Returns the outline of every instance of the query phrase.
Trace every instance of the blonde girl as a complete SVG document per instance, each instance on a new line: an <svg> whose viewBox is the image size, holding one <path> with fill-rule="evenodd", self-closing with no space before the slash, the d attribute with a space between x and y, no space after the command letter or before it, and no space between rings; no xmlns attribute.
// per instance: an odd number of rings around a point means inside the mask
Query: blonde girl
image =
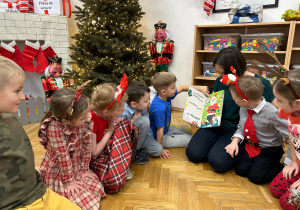
<svg viewBox="0 0 300 210"><path fill-rule="evenodd" d="M288 77L275 81L273 91L276 98L279 106L281 109L278 116L284 118L288 120L289 136L289 140L292 156L292 163L285 166L283 170L273 180L270 185L270 191L274 197L279 198L279 203L283 209L300 209L300 180L299 182L300 175L299 171L300 149L300 69L296 69L289 72L287 76Z"/></svg>
<svg viewBox="0 0 300 210"><path fill-rule="evenodd" d="M101 198L106 196L103 186L100 182L96 174L89 170L89 166L92 150L92 134L93 124L90 119L90 107L86 98L81 95L82 88L76 92L75 90L63 88L55 92L50 102L51 111L46 114L40 128L39 132L40 142L47 151L44 156L40 167L40 171L43 182L51 189L57 193L67 198L84 210L99 209Z"/></svg>
<svg viewBox="0 0 300 210"><path fill-rule="evenodd" d="M119 86L107 83L97 86L92 95L91 112L94 123L94 128L93 130L96 140L93 144L93 158L90 165L91 169L97 174L107 193L115 193L121 190L127 180L131 179L130 174L129 165L137 144L137 130L131 122L118 117L125 110L124 105L128 98L125 92L127 88L127 79L125 74ZM135 134L133 139L131 134Z"/></svg>

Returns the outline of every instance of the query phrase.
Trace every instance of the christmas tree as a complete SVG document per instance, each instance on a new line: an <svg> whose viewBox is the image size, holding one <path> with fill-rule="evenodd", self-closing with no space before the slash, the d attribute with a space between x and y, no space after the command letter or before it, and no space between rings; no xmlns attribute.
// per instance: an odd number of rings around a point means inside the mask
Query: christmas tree
<svg viewBox="0 0 300 210"><path fill-rule="evenodd" d="M137 30L141 25L139 23L144 13L142 11L138 0L82 0L83 4L83 8L76 6L77 10L75 12L79 32L72 37L76 42L70 48L72 52L70 56L75 64L77 69L68 72L64 75L69 79L73 79L75 88L88 80L93 80L86 89L88 95L92 92L94 87L103 82L109 82L118 84L124 73L128 76L129 81L135 80L144 82L149 86L151 76L155 73L152 67L151 58L148 54L148 43L144 42L145 38L142 33Z"/></svg>

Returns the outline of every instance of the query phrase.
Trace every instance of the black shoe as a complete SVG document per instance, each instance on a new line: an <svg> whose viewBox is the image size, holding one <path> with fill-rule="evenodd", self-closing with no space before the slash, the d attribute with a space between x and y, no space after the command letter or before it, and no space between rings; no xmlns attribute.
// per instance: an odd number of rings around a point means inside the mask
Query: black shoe
<svg viewBox="0 0 300 210"><path fill-rule="evenodd" d="M133 162L135 164L143 165L148 163L149 161L149 159L145 156L145 152L144 154L141 150L138 150L135 156L135 158Z"/></svg>

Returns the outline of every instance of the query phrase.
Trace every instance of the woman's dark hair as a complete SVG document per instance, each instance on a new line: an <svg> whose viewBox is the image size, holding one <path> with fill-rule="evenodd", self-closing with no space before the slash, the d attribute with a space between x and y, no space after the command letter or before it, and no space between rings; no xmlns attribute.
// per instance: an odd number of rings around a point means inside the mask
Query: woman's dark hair
<svg viewBox="0 0 300 210"><path fill-rule="evenodd" d="M230 69L230 66L232 66L236 69L237 73L238 78L239 77L243 76L245 71L246 71L246 66L247 64L245 59L243 55L237 47L230 46L219 51L218 55L216 56L214 60L213 65L217 64L223 67L224 69L224 74L227 74L232 73Z"/></svg>

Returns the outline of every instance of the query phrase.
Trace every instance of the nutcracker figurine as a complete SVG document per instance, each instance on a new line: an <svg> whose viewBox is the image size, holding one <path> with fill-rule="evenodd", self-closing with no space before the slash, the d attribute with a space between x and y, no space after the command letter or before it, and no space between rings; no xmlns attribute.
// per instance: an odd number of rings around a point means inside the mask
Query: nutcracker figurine
<svg viewBox="0 0 300 210"><path fill-rule="evenodd" d="M50 102L52 96L56 90L66 87L68 87L69 83L69 81L64 81L62 77L62 76L64 73L63 68L62 70L61 64L62 58L56 56L54 57L48 57L47 59L49 63L49 66L46 68L45 73L45 77L42 77L41 79L43 88L44 88L45 93L47 101Z"/></svg>
<svg viewBox="0 0 300 210"><path fill-rule="evenodd" d="M160 21L154 25L156 31L154 35L155 42L149 42L150 53L152 58L152 62L155 63L157 72L167 72L168 70L168 63L172 62L174 45L174 41L173 40L167 41L169 39L169 35L166 31L166 26L167 24Z"/></svg>

